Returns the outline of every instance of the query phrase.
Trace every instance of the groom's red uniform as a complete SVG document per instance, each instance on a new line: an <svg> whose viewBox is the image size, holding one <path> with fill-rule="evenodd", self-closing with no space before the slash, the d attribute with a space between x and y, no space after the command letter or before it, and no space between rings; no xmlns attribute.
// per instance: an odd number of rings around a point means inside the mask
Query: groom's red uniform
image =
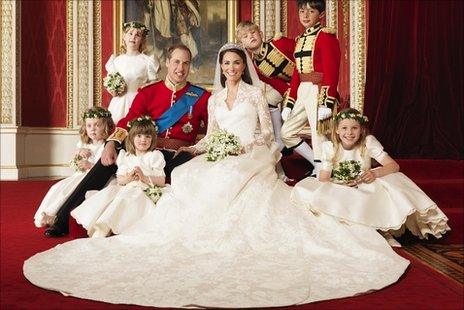
<svg viewBox="0 0 464 310"><path fill-rule="evenodd" d="M127 115L118 122L115 134L110 138L121 142L122 140L118 133L121 129L127 130L127 123L133 119L143 115L149 115L155 121L180 98L185 95L191 83L187 83L177 87L168 81L158 81L139 90ZM159 148L165 147L168 149L177 149L179 146L192 145L194 142L203 122L203 126L207 126L207 104L210 93L205 91L189 112L184 115L173 125L165 131L158 133L159 138Z"/></svg>

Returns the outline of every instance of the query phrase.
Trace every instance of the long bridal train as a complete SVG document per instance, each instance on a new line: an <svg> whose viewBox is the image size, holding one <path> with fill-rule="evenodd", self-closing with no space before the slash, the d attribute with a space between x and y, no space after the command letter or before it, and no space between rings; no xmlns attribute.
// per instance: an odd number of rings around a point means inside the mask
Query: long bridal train
<svg viewBox="0 0 464 310"><path fill-rule="evenodd" d="M275 166L279 153L273 139L269 111L260 88L240 81L233 105L229 108L226 103L228 88L217 87L208 104L208 135L218 127L238 136L247 153L215 162L206 161L203 154L173 170L171 189L164 194L150 213L120 235L108 238L81 239L66 243L32 257L24 263L24 274L33 284L48 289L60 291L72 296L108 302L164 307L263 307L291 305L344 297L379 289L396 282L408 266L408 261L397 255L374 229L357 225L345 225L326 215L316 216L302 206L290 203L291 188L277 178ZM230 48L241 49L233 44L222 47L220 54ZM247 57L247 68L255 74L251 60ZM215 81L219 81L220 68L217 62Z"/></svg>
<svg viewBox="0 0 464 310"><path fill-rule="evenodd" d="M396 254L375 230L362 226L342 224L327 215L315 216L300 206L290 204L290 187L277 180L272 163L273 159L265 146L250 153L213 163L207 161L201 156L175 170L173 178L177 180L171 191L163 196L155 209L127 234L104 239L82 239L66 243L31 258L24 264L24 274L35 285L77 297L108 302L164 307L206 306L211 307L262 307L291 305L344 297L382 288L397 281L407 267L408 262ZM196 178L195 174L202 171L202 178ZM194 194L198 188L201 194Z"/></svg>

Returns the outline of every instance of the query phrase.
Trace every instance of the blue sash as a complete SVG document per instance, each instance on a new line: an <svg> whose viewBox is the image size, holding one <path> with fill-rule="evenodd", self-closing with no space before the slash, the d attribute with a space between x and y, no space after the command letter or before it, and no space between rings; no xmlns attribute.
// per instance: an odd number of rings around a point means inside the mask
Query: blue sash
<svg viewBox="0 0 464 310"><path fill-rule="evenodd" d="M196 104L203 94L205 90L199 87L192 85L190 85L185 94L180 98L166 111L156 120L155 120L158 127L158 132L163 132L174 124L184 115L189 111L192 106Z"/></svg>

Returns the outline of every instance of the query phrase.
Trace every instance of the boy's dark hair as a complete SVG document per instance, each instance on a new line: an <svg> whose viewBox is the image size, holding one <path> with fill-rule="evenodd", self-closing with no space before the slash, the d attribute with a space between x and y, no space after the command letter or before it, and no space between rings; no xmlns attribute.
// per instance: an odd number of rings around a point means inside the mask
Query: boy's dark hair
<svg viewBox="0 0 464 310"><path fill-rule="evenodd" d="M320 14L321 13L325 11L325 0L297 0L297 4L298 8L306 7L308 5L312 8L318 10Z"/></svg>

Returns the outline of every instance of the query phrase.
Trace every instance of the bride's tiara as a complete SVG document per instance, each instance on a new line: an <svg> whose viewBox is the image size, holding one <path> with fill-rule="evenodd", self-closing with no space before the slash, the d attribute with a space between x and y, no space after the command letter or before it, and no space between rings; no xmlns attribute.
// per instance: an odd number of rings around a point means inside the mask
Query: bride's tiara
<svg viewBox="0 0 464 310"><path fill-rule="evenodd" d="M227 50L234 49L238 49L244 51L245 51L242 45L237 43L226 43L220 48L219 52L221 52Z"/></svg>

